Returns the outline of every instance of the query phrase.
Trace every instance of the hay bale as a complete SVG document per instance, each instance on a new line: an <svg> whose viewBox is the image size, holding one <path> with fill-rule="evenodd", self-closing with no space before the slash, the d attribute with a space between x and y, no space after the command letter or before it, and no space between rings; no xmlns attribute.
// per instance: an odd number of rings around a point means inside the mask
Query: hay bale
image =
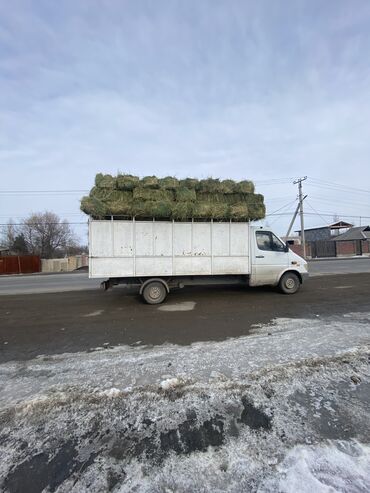
<svg viewBox="0 0 370 493"><path fill-rule="evenodd" d="M224 200L224 201L230 205L231 205L244 202L248 204L250 200L250 196L254 197L254 194L233 193L232 193L228 194L223 194Z"/></svg>
<svg viewBox="0 0 370 493"><path fill-rule="evenodd" d="M147 188L138 187L133 190L133 200L152 201L169 201L173 200L174 196L172 191L163 189L159 189Z"/></svg>
<svg viewBox="0 0 370 493"><path fill-rule="evenodd" d="M197 197L196 192L194 189L190 189L185 187L182 187L175 191L175 198L177 202L192 202L196 201Z"/></svg>
<svg viewBox="0 0 370 493"><path fill-rule="evenodd" d="M197 192L196 197L197 195L197 201L201 202L214 203L227 203L226 196L226 195L221 193Z"/></svg>
<svg viewBox="0 0 370 493"><path fill-rule="evenodd" d="M240 221L257 220L265 217L265 208L262 194L254 194L254 186L252 182L246 180L239 182L210 178L200 181L191 177L180 181L170 176L160 179L154 176L147 176L141 180L136 176L125 174L119 174L116 179L110 175L104 175L100 173L96 175L95 184L90 193L89 197L84 197L81 202L81 209L86 213L97 218L112 215L117 215L141 218L175 219L180 220L195 218L226 220L230 219Z"/></svg>
<svg viewBox="0 0 370 493"><path fill-rule="evenodd" d="M178 189L179 185L179 180L176 178L168 176L168 177L163 178L159 179L159 183L160 187L165 189L168 190L174 190Z"/></svg>
<svg viewBox="0 0 370 493"><path fill-rule="evenodd" d="M231 194L235 192L236 190L236 182L233 180L227 179L221 181L219 187L221 193L226 194Z"/></svg>
<svg viewBox="0 0 370 493"><path fill-rule="evenodd" d="M193 217L194 213L194 203L192 202L183 201L181 202L176 202L173 204L171 204L172 208L172 219L179 220L191 219Z"/></svg>
<svg viewBox="0 0 370 493"><path fill-rule="evenodd" d="M107 189L94 187L90 192L90 196L98 199L104 202L110 201L110 202L114 201L118 201L122 200L131 201L133 196L131 191L125 190Z"/></svg>
<svg viewBox="0 0 370 493"><path fill-rule="evenodd" d="M132 215L132 202L133 201L129 202L122 200L118 200L120 201L108 201L106 204L106 208L107 210L109 215L120 216L127 216L131 217Z"/></svg>
<svg viewBox="0 0 370 493"><path fill-rule="evenodd" d="M209 178L200 181L200 185L199 187L200 191L204 192L213 193L219 193L221 188L221 184L219 179Z"/></svg>
<svg viewBox="0 0 370 493"><path fill-rule="evenodd" d="M194 203L194 218L200 218L207 219L205 218L218 219L229 219L229 207L227 204L223 203L199 202Z"/></svg>
<svg viewBox="0 0 370 493"><path fill-rule="evenodd" d="M248 221L249 219L249 209L247 204L240 202L242 203L237 203L230 206L229 214L231 219L243 221L243 220Z"/></svg>
<svg viewBox="0 0 370 493"><path fill-rule="evenodd" d="M94 197L86 196L81 199L81 203L80 207L82 211L90 216L98 218L104 217L107 213L107 209L106 204Z"/></svg>
<svg viewBox="0 0 370 493"><path fill-rule="evenodd" d="M156 202L158 201L134 201L132 207L132 215L139 219L152 218L168 219L171 218L172 210L172 203L168 201Z"/></svg>
<svg viewBox="0 0 370 493"><path fill-rule="evenodd" d="M256 199L253 203L252 200L248 206L249 212L249 220L253 221L254 220L258 220L264 218L265 216L266 211L265 210L265 206L263 202L263 196L262 196L258 194L256 195Z"/></svg>
<svg viewBox="0 0 370 493"><path fill-rule="evenodd" d="M180 180L179 185L181 187L182 187L195 190L199 190L200 185L200 181L198 179L194 178L188 178Z"/></svg>
<svg viewBox="0 0 370 493"><path fill-rule="evenodd" d="M112 177L109 173L104 175L102 173L98 173L95 178L95 186L101 188L105 188L114 189L116 185L116 178Z"/></svg>
<svg viewBox="0 0 370 493"><path fill-rule="evenodd" d="M116 185L117 189L122 190L132 190L137 186L138 186L140 181L139 177L133 175L127 174L120 174L119 176L118 174L116 181Z"/></svg>
<svg viewBox="0 0 370 493"><path fill-rule="evenodd" d="M159 179L155 176L145 176L140 182L140 187L156 189L159 188Z"/></svg>
<svg viewBox="0 0 370 493"><path fill-rule="evenodd" d="M235 188L235 192L240 193L254 193L254 189L255 190L253 182L248 180L244 180L244 181L237 182Z"/></svg>

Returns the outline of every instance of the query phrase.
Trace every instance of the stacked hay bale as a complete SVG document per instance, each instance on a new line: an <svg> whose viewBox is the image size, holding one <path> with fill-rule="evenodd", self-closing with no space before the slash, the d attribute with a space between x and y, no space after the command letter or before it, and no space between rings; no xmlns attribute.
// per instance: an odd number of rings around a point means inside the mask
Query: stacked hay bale
<svg viewBox="0 0 370 493"><path fill-rule="evenodd" d="M134 217L138 219L144 219L149 218L183 220L190 219L204 219L245 221L262 219L265 215L264 196L254 193L254 184L250 181L221 180L212 178L201 180L190 178L179 180L173 177L158 178L154 176L148 176L141 179L136 176L122 174L115 177L110 175L96 174L95 185L90 192L89 196L81 198L81 210L94 218L102 218L109 216Z"/></svg>

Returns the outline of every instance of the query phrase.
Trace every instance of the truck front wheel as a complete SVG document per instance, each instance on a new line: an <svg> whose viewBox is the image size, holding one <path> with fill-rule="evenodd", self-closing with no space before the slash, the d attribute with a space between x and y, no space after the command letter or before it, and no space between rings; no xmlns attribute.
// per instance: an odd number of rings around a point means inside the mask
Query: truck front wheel
<svg viewBox="0 0 370 493"><path fill-rule="evenodd" d="M286 272L281 278L279 284L279 289L285 294L293 294L297 292L299 290L300 286L300 281L297 275L293 272Z"/></svg>
<svg viewBox="0 0 370 493"><path fill-rule="evenodd" d="M167 296L167 292L166 288L163 283L158 281L154 281L148 283L143 290L142 295L146 303L154 305L155 304L159 304L163 302Z"/></svg>

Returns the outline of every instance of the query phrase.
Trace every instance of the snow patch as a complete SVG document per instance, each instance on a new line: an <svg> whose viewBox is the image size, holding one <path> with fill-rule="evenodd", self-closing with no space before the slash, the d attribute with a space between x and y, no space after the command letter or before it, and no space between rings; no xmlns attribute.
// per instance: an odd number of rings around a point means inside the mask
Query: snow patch
<svg viewBox="0 0 370 493"><path fill-rule="evenodd" d="M260 487L261 491L268 492L294 493L298 492L303 493L322 492L329 493L338 492L370 492L370 444L361 444L355 441L345 441L341 440L310 446L299 445L293 448L278 466L276 471Z"/></svg>
<svg viewBox="0 0 370 493"><path fill-rule="evenodd" d="M187 302L182 302L174 304L166 304L162 305L157 309L161 311L172 312L176 312L189 311L194 310L196 303L197 302L189 301L185 301Z"/></svg>
<svg viewBox="0 0 370 493"><path fill-rule="evenodd" d="M160 387L164 390L168 390L177 387L181 384L180 380L177 378L169 378L164 380L160 383Z"/></svg>
<svg viewBox="0 0 370 493"><path fill-rule="evenodd" d="M87 314L83 315L83 317L93 317L101 315L104 311L104 310L100 309L102 310L97 310Z"/></svg>

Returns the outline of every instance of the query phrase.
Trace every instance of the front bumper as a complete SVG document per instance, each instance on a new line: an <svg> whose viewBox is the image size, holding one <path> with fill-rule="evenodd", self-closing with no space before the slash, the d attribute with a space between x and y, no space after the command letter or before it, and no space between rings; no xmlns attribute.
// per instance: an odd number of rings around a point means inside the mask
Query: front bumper
<svg viewBox="0 0 370 493"><path fill-rule="evenodd" d="M307 272L303 272L305 273L300 273L301 275L302 280L302 284L307 281L309 277L309 273Z"/></svg>

